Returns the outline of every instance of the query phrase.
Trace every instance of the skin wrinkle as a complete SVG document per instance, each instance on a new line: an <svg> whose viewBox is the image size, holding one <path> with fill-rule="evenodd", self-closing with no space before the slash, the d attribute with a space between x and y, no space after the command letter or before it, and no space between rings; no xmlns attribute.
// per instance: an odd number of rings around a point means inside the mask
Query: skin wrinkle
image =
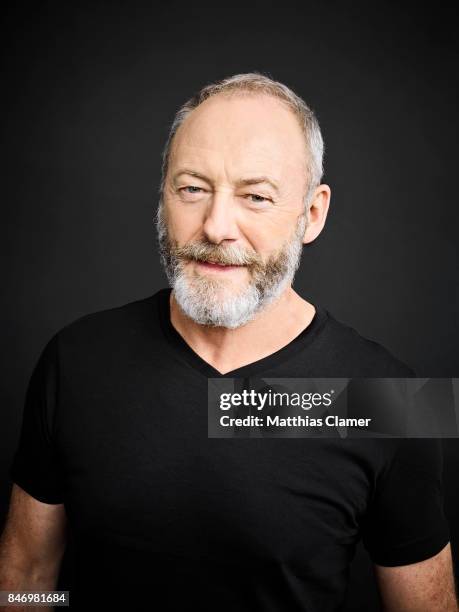
<svg viewBox="0 0 459 612"><path fill-rule="evenodd" d="M279 194L275 198L287 208L288 203L298 198L299 193L306 191L305 162L294 162L269 153L258 150L252 152L248 144L244 148L243 155L250 159L250 172L243 172L252 176L266 174L271 177L279 186ZM189 156L179 166L189 169L199 167L201 175L208 176L212 173L203 162L207 156L215 165L219 156L224 157L225 152L221 153L206 147L197 147L183 142L180 146L180 158L187 150ZM230 171L222 167L217 174L227 180L218 180L218 186L214 186L214 192L231 193L233 188L229 177ZM176 157L175 152L177 146L174 139L171 154L170 168L173 167ZM275 171L267 172L263 169L267 167L279 168L282 164L285 168L285 172L281 174ZM206 183L197 177L192 180L192 184L205 187ZM171 197L175 194L170 188L171 184L166 181L166 190ZM182 179L184 185L191 182ZM302 149L300 154L304 158L304 150ZM288 178L282 175L287 173L291 176ZM199 150L201 156L196 155Z"/></svg>

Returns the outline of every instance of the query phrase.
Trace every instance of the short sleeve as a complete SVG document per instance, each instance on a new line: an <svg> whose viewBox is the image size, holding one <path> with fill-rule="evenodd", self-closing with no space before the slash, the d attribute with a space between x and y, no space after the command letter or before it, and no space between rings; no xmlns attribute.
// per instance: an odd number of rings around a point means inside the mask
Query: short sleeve
<svg viewBox="0 0 459 612"><path fill-rule="evenodd" d="M57 335L54 335L44 348L35 366L28 384L24 406L18 445L15 452L9 473L11 480L38 500L50 504L63 503L62 479L60 465L53 438L53 429L58 393L58 366Z"/></svg>
<svg viewBox="0 0 459 612"><path fill-rule="evenodd" d="M402 439L387 470L377 480L374 496L362 525L362 540L373 562L382 566L394 566L405 565L428 559L441 551L450 539L449 526L444 513L442 481L443 457L440 439L413 439Z"/></svg>

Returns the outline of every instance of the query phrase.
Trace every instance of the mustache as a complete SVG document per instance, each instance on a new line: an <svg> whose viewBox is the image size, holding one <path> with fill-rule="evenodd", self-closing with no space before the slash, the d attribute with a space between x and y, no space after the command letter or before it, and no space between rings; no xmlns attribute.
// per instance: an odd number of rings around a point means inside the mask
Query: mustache
<svg viewBox="0 0 459 612"><path fill-rule="evenodd" d="M263 262L261 258L256 252L243 250L232 245L228 246L223 246L205 242L197 242L179 247L173 249L175 256L180 259L187 259L196 261L217 263L223 265L261 266Z"/></svg>

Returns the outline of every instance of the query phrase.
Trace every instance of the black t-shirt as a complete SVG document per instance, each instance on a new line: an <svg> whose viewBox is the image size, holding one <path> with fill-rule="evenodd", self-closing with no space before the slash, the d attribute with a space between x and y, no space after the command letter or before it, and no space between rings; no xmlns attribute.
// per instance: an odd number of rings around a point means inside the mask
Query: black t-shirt
<svg viewBox="0 0 459 612"><path fill-rule="evenodd" d="M443 513L441 483L442 462L440 441L431 439L208 438L207 378L234 377L409 377L415 373L376 342L363 338L357 331L339 321L318 304L311 324L286 346L265 358L222 375L194 352L170 323L169 287L147 298L80 318L57 332L46 345L29 382L20 441L11 469L11 479L37 499L50 504L64 503L76 551L76 584L70 595L73 609L89 609L88 596L97 602L132 602L152 610L161 595L161 610L211 609L225 611L338 611L345 598L350 564L360 537L374 562L388 567L421 561L439 552L449 541L448 527Z"/></svg>

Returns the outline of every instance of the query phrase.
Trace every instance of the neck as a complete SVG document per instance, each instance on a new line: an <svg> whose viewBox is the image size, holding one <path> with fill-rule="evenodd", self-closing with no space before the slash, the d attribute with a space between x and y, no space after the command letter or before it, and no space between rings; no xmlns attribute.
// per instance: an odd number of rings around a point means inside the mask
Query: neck
<svg viewBox="0 0 459 612"><path fill-rule="evenodd" d="M203 359L223 374L253 362L269 355L290 343L297 336L310 324L315 313L314 306L303 299L291 287L287 287L277 300L270 304L253 319L241 327L234 329L219 327L204 326L197 323L184 314L175 300L173 290L170 297L170 316L172 325L194 351Z"/></svg>

